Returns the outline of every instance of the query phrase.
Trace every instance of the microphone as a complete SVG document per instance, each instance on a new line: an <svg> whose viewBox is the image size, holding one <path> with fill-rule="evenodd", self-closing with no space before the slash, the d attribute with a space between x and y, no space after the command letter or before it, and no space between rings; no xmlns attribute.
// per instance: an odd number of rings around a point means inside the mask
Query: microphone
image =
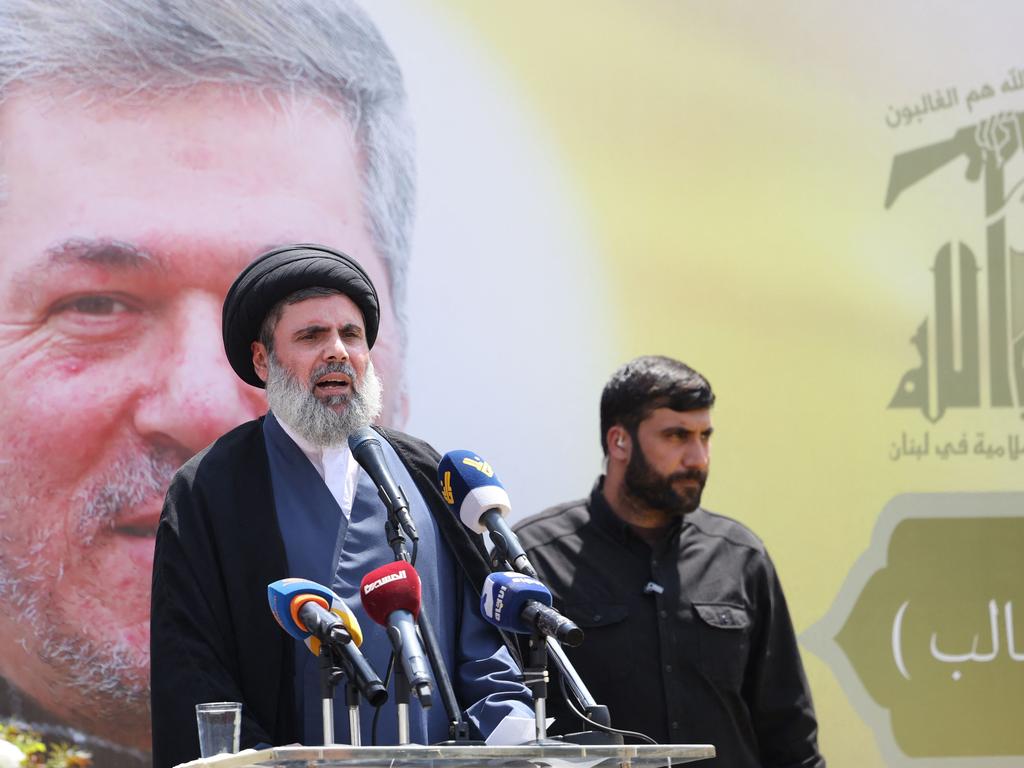
<svg viewBox="0 0 1024 768"><path fill-rule="evenodd" d="M350 679L359 687L361 693L372 706L379 707L387 700L387 692L380 679L358 648L362 641L362 632L355 616L341 598L328 588L306 579L288 578L268 584L268 600L275 619L286 632L306 645L314 655L319 655L323 646L343 656Z"/></svg>
<svg viewBox="0 0 1024 768"><path fill-rule="evenodd" d="M365 427L349 435L348 444L352 455L376 485L382 501L388 509L397 519L399 525L412 540L418 540L418 535L409 511L409 504L400 486L396 483L386 462L378 433L370 427Z"/></svg>
<svg viewBox="0 0 1024 768"><path fill-rule="evenodd" d="M558 640L571 647L579 646L583 641L583 632L576 624L552 608L552 595L545 585L538 580L515 572L496 572L488 575L483 584L481 599L481 613L486 620L500 629L519 634L531 634L535 631Z"/></svg>
<svg viewBox="0 0 1024 768"><path fill-rule="evenodd" d="M363 606L370 618L378 624L385 627L396 656L399 658L405 676L424 709L432 705L431 682L427 659L416 630L416 618L420 610L421 596L421 585L419 577L414 568L404 561L397 561L368 572L361 581L360 593Z"/></svg>
<svg viewBox="0 0 1024 768"><path fill-rule="evenodd" d="M438 477L443 497L466 527L478 533L489 531L491 540L498 551L503 553L513 569L536 579L537 574L515 534L504 520L511 507L508 494L488 463L474 453L464 450L447 452L439 463Z"/></svg>

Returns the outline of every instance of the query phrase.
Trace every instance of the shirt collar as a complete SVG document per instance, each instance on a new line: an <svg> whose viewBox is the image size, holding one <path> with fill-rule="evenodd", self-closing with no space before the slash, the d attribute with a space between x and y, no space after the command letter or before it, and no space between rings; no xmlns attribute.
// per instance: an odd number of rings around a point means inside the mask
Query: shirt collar
<svg viewBox="0 0 1024 768"><path fill-rule="evenodd" d="M603 487L605 476L601 475L595 483L591 491L589 507L591 520L608 533L619 539L623 538L630 534L628 525L613 512L603 493Z"/></svg>
<svg viewBox="0 0 1024 768"><path fill-rule="evenodd" d="M597 480L591 492L589 504L591 520L601 529L618 540L638 543L649 549L648 545L639 538L632 530L630 526L617 515L608 503L603 493L603 484L606 476L602 475ZM682 526L687 524L686 515L675 520L669 528L665 538L666 542L673 540L679 533Z"/></svg>
<svg viewBox="0 0 1024 768"><path fill-rule="evenodd" d="M325 477L325 466L340 460L344 460L346 464L350 453L347 442L340 445L327 447L314 445L299 435L295 429L289 425L280 417L274 414L276 420L286 434L300 449L318 471L321 477Z"/></svg>

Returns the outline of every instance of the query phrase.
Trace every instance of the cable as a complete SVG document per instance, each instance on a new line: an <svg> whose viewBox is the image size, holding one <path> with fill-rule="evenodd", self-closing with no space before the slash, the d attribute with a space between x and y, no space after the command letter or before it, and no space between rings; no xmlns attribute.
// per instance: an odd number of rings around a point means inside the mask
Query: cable
<svg viewBox="0 0 1024 768"><path fill-rule="evenodd" d="M377 746L377 727L380 713L384 706L380 706L375 708L371 726L371 746ZM385 689L390 685L390 681L395 659L395 655L393 651L389 658L385 673L385 677L383 682Z"/></svg>
<svg viewBox="0 0 1024 768"><path fill-rule="evenodd" d="M564 676L560 674L559 679L560 689L564 700L574 714L586 723L603 732L612 733L627 737L634 738L653 745L659 744L655 740L642 733L605 726L592 720L585 715L576 707L567 691Z"/></svg>

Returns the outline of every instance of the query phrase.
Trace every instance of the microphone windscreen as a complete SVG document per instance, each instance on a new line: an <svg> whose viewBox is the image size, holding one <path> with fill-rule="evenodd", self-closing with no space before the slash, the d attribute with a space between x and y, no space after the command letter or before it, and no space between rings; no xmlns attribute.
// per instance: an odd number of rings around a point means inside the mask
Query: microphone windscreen
<svg viewBox="0 0 1024 768"><path fill-rule="evenodd" d="M421 601L421 583L418 575L414 568L404 561L397 561L380 567L366 574L361 581L360 593L363 606L368 616L379 625L386 626L389 614L397 610L405 610L417 618Z"/></svg>
<svg viewBox="0 0 1024 768"><path fill-rule="evenodd" d="M529 634L534 630L521 617L527 601L533 600L548 606L552 606L552 595L545 585L537 580L519 573L510 571L490 573L484 581L481 596L481 613L484 619L503 630L516 633Z"/></svg>
<svg viewBox="0 0 1024 768"><path fill-rule="evenodd" d="M484 512L495 508L503 516L507 515L511 508L509 496L491 466L479 456L467 450L458 450L445 453L438 466L438 480L443 497L467 527L479 533L486 532L486 527L479 521Z"/></svg>
<svg viewBox="0 0 1024 768"><path fill-rule="evenodd" d="M281 627L291 635L304 643L313 650L311 633L298 617L298 611L305 602L313 600L338 617L348 631L357 647L361 645L363 637L358 620L344 601L330 589L310 580L298 578L287 578L271 583L268 587L268 599L273 615Z"/></svg>

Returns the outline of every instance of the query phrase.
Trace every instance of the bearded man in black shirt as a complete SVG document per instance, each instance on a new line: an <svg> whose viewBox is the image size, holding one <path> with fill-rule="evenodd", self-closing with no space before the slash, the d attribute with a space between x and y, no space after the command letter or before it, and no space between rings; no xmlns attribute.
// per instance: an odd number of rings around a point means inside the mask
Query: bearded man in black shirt
<svg viewBox="0 0 1024 768"><path fill-rule="evenodd" d="M817 723L792 624L777 574L762 542L741 523L701 508L700 499L708 475L714 394L706 379L687 365L667 357L649 356L631 361L617 371L604 388L601 401L601 440L608 468L586 499L559 505L524 521L515 529L531 561L554 594L557 607L585 629L585 643L567 653L597 701L609 707L613 726L646 733L662 743L712 743L717 749L717 768L825 768L817 746ZM551 714L562 715L562 732L578 724L553 698Z"/></svg>

